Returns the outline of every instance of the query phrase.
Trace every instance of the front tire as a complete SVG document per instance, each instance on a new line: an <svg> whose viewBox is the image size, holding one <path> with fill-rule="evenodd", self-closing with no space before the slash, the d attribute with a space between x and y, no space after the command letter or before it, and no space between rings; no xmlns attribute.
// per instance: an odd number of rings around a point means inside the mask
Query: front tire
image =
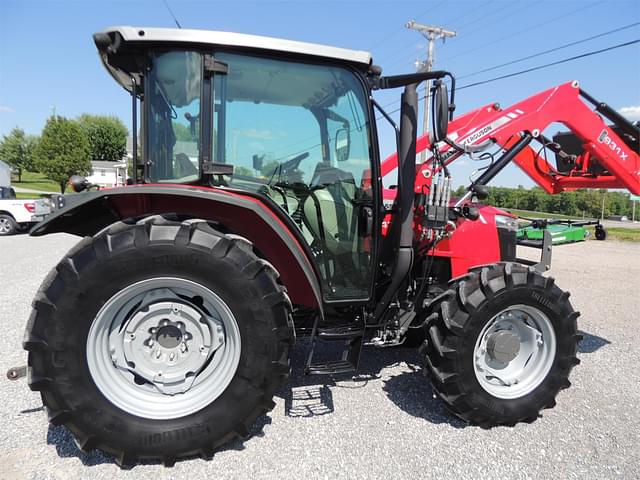
<svg viewBox="0 0 640 480"><path fill-rule="evenodd" d="M269 263L257 258L247 240L218 232L202 221L170 222L161 217L151 217L134 225L118 223L93 238L86 238L73 248L46 278L35 299L24 342L29 353L30 389L40 391L52 425L66 424L84 451L98 448L112 454L121 466L129 466L140 460L160 460L169 466L180 458L195 456L211 458L216 448L237 437L247 437L249 428L259 416L274 408L273 395L286 380L289 372L289 355L294 336L290 313L291 305L283 287L277 283L277 273Z"/></svg>
<svg viewBox="0 0 640 480"><path fill-rule="evenodd" d="M545 278L536 271L515 263L501 263L480 268L452 282L450 288L434 302L433 313L427 326L427 338L425 346L427 368L435 390L453 413L465 420L485 428L534 421L542 409L555 407L555 399L560 390L571 386L568 379L571 368L580 362L576 357L578 339L576 320L580 313L574 312L568 300L569 294L559 289L551 278Z"/></svg>

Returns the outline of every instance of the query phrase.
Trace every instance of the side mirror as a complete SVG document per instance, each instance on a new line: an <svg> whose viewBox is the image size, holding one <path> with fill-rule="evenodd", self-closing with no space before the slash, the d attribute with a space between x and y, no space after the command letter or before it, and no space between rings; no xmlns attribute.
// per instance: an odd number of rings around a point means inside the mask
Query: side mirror
<svg viewBox="0 0 640 480"><path fill-rule="evenodd" d="M431 117L432 125L431 132L432 140L432 144L442 141L446 138L448 129L449 119L449 100L447 88L443 81L437 80L439 81L435 81L431 89L431 103L432 113Z"/></svg>
<svg viewBox="0 0 640 480"><path fill-rule="evenodd" d="M265 156L265 155L260 156L256 154L255 153L252 157L253 170L258 170L258 171L262 169Z"/></svg>
<svg viewBox="0 0 640 480"><path fill-rule="evenodd" d="M350 130L345 128L336 130L335 141L335 157L338 162L346 161L349 157L350 149Z"/></svg>
<svg viewBox="0 0 640 480"><path fill-rule="evenodd" d="M84 176L78 175L74 175L69 178L68 183L72 190L77 193L81 192L90 188L91 184Z"/></svg>

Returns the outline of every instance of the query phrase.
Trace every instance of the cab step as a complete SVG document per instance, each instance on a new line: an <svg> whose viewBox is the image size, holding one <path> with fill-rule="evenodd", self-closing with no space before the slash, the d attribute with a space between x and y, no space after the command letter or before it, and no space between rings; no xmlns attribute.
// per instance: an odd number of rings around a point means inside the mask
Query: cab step
<svg viewBox="0 0 640 480"><path fill-rule="evenodd" d="M350 325L326 327L319 327L316 325L312 334L311 345L306 362L305 375L334 375L352 373L357 372L362 348L365 331L363 328L356 325ZM314 363L313 361L317 340L328 342L344 341L344 348L341 354L341 358L337 360L318 362Z"/></svg>
<svg viewBox="0 0 640 480"><path fill-rule="evenodd" d="M351 362L339 360L323 363L312 364L304 371L308 375L331 375L351 373L356 372L356 367Z"/></svg>

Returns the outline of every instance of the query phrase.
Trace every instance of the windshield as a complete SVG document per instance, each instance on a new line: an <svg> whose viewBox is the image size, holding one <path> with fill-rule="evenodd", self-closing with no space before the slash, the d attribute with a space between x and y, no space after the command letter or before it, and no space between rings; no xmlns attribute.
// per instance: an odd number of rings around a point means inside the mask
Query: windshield
<svg viewBox="0 0 640 480"><path fill-rule="evenodd" d="M229 74L216 76L214 84L215 100L214 127L216 131L214 146L216 163L234 164L234 174L229 183L240 188L260 188L255 184L281 185L304 184L308 186L318 182L318 169L333 167L350 174L356 184L361 185L363 174L369 167L369 128L365 106L365 93L355 76L346 69L223 53L218 53L215 58L229 65ZM338 161L336 146L336 134L340 129L349 133L349 153Z"/></svg>
<svg viewBox="0 0 640 480"><path fill-rule="evenodd" d="M186 183L198 180L200 176L199 159L200 130L199 126L202 67L202 57L200 53L185 51L172 51L164 53L152 53L150 60L151 66L147 76L145 105L147 109L147 141L148 177L151 182L166 183Z"/></svg>

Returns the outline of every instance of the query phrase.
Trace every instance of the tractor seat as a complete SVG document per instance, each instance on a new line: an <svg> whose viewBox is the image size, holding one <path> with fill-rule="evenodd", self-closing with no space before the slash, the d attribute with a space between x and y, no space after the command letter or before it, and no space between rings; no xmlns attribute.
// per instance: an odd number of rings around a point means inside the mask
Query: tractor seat
<svg viewBox="0 0 640 480"><path fill-rule="evenodd" d="M357 246L357 222L352 201L356 192L356 183L352 174L321 162L316 168L310 183L312 192L304 202L303 209L306 223L315 236L323 245L326 250L334 255L352 253Z"/></svg>

